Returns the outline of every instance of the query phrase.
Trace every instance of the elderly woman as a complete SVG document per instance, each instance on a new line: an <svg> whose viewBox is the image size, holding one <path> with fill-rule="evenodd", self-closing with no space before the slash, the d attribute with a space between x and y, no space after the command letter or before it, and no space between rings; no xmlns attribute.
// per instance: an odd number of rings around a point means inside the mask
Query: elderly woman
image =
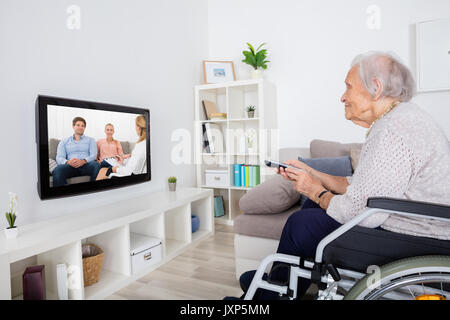
<svg viewBox="0 0 450 320"><path fill-rule="evenodd" d="M314 257L318 243L327 235L359 214L364 210L369 197L391 197L446 204L450 204L450 149L448 140L444 133L428 114L416 105L410 102L414 94L415 83L409 70L395 58L389 54L373 52L355 57L345 81L346 90L341 99L345 106L345 118L360 126L367 128L366 140L363 146L359 164L352 177L338 177L322 173L297 160L285 161L305 171L289 168L279 172L283 177L291 181L295 189L309 198L301 210L291 215L284 227L277 252L304 257ZM374 215L362 222L361 227L378 228L394 232L450 240L450 225L443 222L395 216L383 213ZM250 270L242 275L240 281L244 291L248 288L255 272ZM285 270L272 268L270 277L277 280L286 280ZM264 299L276 299L275 293L259 289L255 298ZM304 294L310 283L305 279L299 279L299 296Z"/></svg>

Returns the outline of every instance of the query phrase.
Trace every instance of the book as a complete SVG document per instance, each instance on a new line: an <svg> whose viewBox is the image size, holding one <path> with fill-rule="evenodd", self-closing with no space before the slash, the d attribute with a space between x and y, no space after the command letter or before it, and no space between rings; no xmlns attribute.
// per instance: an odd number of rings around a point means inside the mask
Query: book
<svg viewBox="0 0 450 320"><path fill-rule="evenodd" d="M209 144L209 151L212 153L223 153L224 149L224 143L223 134L219 126L219 125L212 123L205 123L206 132L206 136Z"/></svg>
<svg viewBox="0 0 450 320"><path fill-rule="evenodd" d="M260 166L258 165L259 166L255 166L255 186L260 184Z"/></svg>
<svg viewBox="0 0 450 320"><path fill-rule="evenodd" d="M234 186L239 187L241 186L241 164L234 164L233 168L234 170Z"/></svg>
<svg viewBox="0 0 450 320"><path fill-rule="evenodd" d="M253 182L254 176L254 166L249 166L249 185L247 186L252 187L254 186Z"/></svg>
<svg viewBox="0 0 450 320"><path fill-rule="evenodd" d="M245 185L245 164L241 165L241 186L244 187Z"/></svg>
<svg viewBox="0 0 450 320"><path fill-rule="evenodd" d="M217 107L215 102L207 100L202 100L202 103L205 114L206 119L209 120L211 119L211 114L214 113L218 113Z"/></svg>
<svg viewBox="0 0 450 320"><path fill-rule="evenodd" d="M245 166L245 187L249 187L249 166Z"/></svg>

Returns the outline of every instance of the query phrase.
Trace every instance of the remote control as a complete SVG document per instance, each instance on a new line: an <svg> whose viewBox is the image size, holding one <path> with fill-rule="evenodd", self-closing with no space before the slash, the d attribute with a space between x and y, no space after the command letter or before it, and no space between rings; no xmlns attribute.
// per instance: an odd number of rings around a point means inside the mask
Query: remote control
<svg viewBox="0 0 450 320"><path fill-rule="evenodd" d="M279 169L282 167L283 169L287 169L288 167L296 169L301 171L305 171L303 169L293 166L286 164L281 163L271 160L265 160L265 164L269 167L271 167Z"/></svg>

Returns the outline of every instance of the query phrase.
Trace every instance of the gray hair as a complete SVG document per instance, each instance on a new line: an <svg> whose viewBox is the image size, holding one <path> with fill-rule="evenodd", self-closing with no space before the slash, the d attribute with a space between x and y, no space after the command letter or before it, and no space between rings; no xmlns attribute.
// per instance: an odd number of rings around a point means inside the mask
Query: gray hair
<svg viewBox="0 0 450 320"><path fill-rule="evenodd" d="M353 67L358 64L361 79L368 92L373 96L377 88L374 79L378 79L382 85L382 97L389 97L398 98L402 102L409 102L416 93L416 83L409 69L395 57L392 53L376 52L369 52L355 57L351 65Z"/></svg>

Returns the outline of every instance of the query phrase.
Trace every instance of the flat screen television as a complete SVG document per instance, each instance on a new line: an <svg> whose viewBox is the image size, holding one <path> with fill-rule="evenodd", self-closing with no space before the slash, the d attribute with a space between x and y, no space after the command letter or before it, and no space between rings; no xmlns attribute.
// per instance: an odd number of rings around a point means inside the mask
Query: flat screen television
<svg viewBox="0 0 450 320"><path fill-rule="evenodd" d="M39 95L36 100L36 130L38 157L38 192L41 199L47 199L100 191L140 183L151 180L150 143L150 113L148 109L48 96Z"/></svg>

